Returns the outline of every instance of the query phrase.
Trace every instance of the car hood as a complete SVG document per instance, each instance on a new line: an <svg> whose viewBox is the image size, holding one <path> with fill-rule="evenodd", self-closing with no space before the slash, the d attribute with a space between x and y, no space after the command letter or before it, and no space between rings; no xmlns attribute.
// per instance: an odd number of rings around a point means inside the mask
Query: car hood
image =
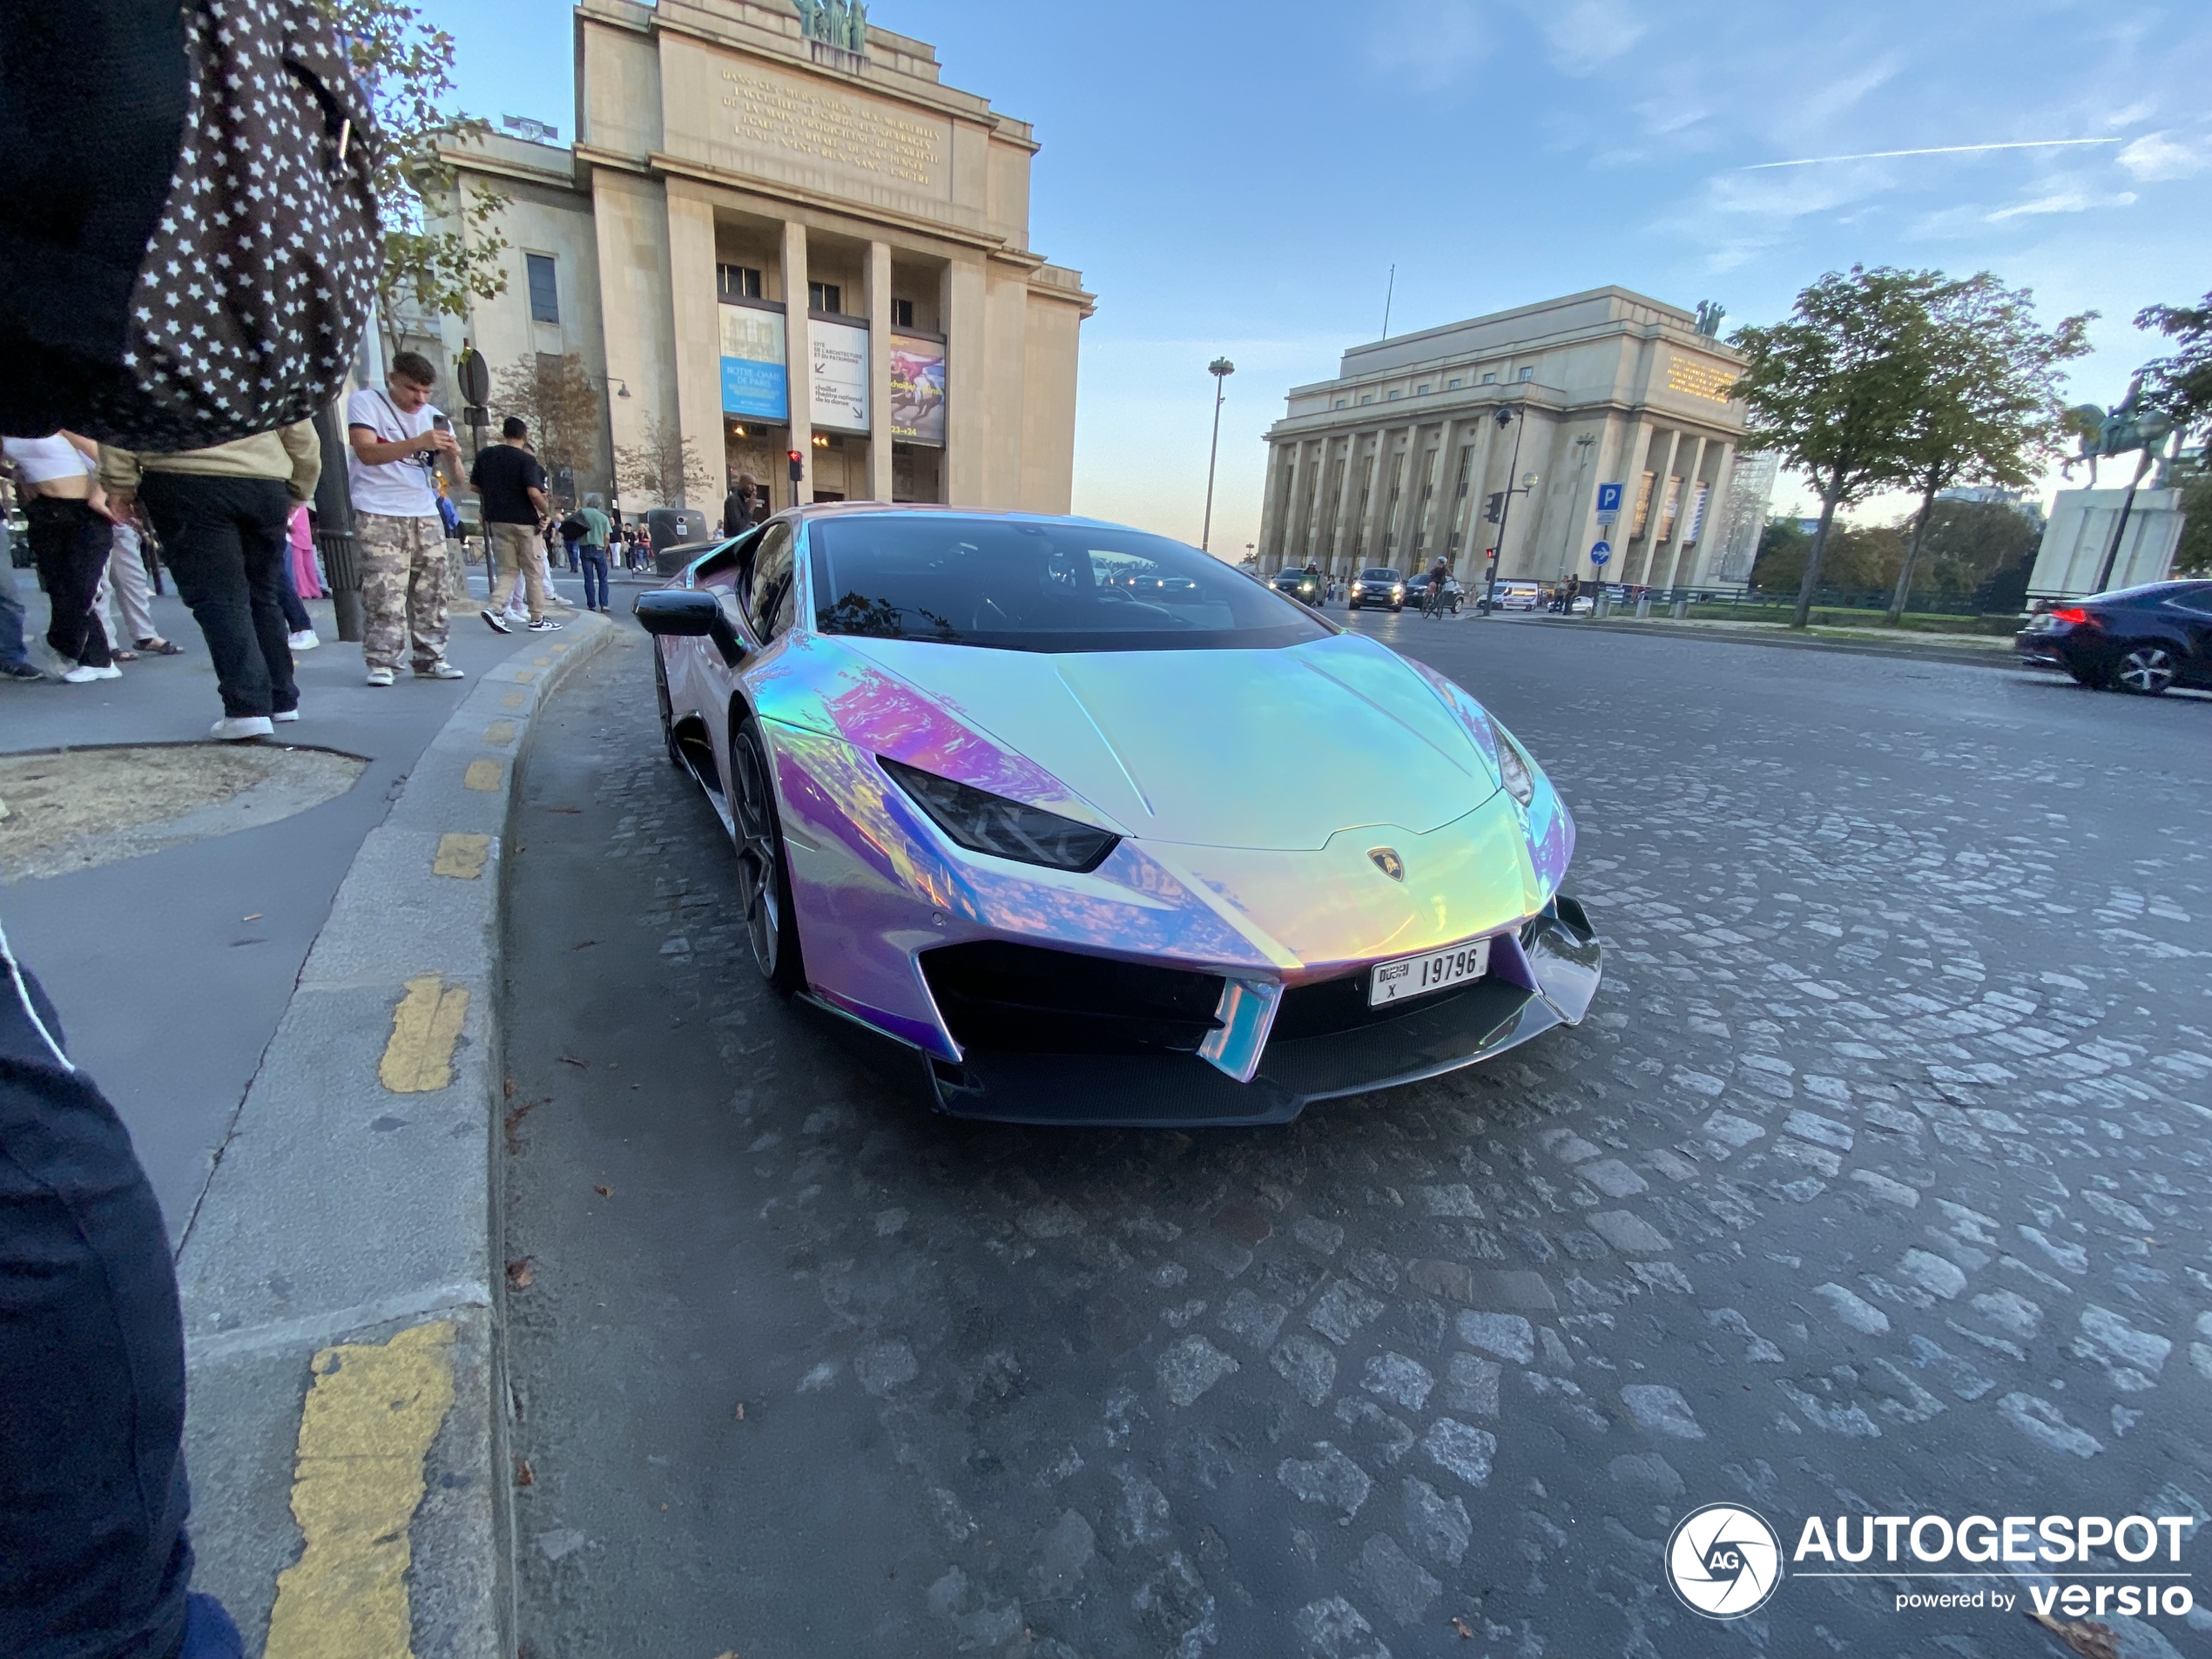
<svg viewBox="0 0 2212 1659"><path fill-rule="evenodd" d="M904 684L1002 754L962 779L1047 806L1084 804L1096 819L1141 841L1267 850L1320 850L1342 831L1372 825L1423 834L1462 817L1497 792L1497 775L1458 718L1407 663L1379 644L1347 633L1281 650L1055 653L1008 651L907 641L843 637L812 642ZM906 717L887 734L839 711L888 706L880 697L854 702L833 694L824 705L848 741L928 768L930 752L905 753L898 734L931 724ZM943 733L931 735L927 750L949 753Z"/></svg>

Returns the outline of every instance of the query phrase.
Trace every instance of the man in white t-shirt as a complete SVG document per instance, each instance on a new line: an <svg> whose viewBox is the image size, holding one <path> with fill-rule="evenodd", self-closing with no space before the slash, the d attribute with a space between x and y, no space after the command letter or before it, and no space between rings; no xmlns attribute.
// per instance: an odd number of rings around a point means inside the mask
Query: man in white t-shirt
<svg viewBox="0 0 2212 1659"><path fill-rule="evenodd" d="M368 685L390 686L411 635L414 672L420 678L456 679L463 673L444 659L448 634L446 539L433 472L438 456L459 456L453 433L434 424L440 413L428 402L436 372L419 353L400 352L392 360L385 389L357 391L347 399L348 472L361 553L365 657Z"/></svg>

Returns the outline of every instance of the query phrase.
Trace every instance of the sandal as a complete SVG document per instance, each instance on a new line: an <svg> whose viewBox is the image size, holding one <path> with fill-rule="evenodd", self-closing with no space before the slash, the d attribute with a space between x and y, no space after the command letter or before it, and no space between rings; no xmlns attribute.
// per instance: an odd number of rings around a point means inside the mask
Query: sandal
<svg viewBox="0 0 2212 1659"><path fill-rule="evenodd" d="M138 655L136 651L121 649L115 649L111 651L111 660L119 663L130 663L138 659Z"/></svg>
<svg viewBox="0 0 2212 1659"><path fill-rule="evenodd" d="M140 640L136 643L139 651L148 655L166 656L183 654L183 648L173 642L158 637Z"/></svg>

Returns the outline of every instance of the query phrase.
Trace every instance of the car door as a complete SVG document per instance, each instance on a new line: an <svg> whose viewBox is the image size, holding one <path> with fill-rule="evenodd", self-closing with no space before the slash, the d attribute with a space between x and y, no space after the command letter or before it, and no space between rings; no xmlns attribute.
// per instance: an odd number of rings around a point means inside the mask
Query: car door
<svg viewBox="0 0 2212 1659"><path fill-rule="evenodd" d="M670 694L671 712L678 723L694 717L705 725L711 747L718 757L725 752L727 703L736 674L713 638L707 637L671 637L659 641ZM765 527L733 540L687 566L679 580L685 586L715 593L734 622L740 620L737 590Z"/></svg>
<svg viewBox="0 0 2212 1659"><path fill-rule="evenodd" d="M2212 583L2197 583L2170 595L2162 602L2161 608L2187 640L2179 667L2179 678L2187 683L2201 686L2212 686Z"/></svg>

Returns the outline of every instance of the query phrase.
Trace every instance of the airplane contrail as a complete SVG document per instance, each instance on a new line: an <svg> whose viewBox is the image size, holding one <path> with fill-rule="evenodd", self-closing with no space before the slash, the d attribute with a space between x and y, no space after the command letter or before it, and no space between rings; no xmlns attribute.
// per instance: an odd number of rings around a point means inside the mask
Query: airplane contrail
<svg viewBox="0 0 2212 1659"><path fill-rule="evenodd" d="M1741 166L1736 171L1753 171L1860 160L1951 153L1962 153L2017 149L2111 145L2123 142L2119 137L2031 141L2002 142L1896 150L1885 152L1783 160Z"/></svg>

